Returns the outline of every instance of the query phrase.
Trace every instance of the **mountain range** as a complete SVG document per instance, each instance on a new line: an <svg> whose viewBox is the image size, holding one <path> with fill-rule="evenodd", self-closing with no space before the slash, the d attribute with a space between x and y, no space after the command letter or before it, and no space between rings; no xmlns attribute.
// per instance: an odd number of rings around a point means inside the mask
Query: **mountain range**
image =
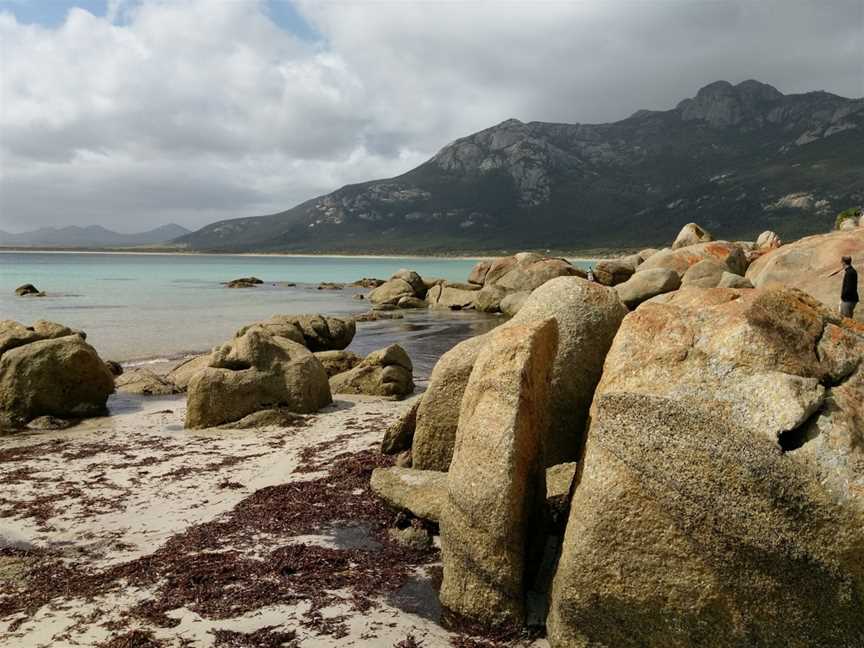
<svg viewBox="0 0 864 648"><path fill-rule="evenodd" d="M169 224L145 232L129 234L118 233L100 226L52 228L43 228L28 232L15 234L0 230L0 246L19 247L95 248L113 248L161 245L190 233L188 229L176 224Z"/></svg>

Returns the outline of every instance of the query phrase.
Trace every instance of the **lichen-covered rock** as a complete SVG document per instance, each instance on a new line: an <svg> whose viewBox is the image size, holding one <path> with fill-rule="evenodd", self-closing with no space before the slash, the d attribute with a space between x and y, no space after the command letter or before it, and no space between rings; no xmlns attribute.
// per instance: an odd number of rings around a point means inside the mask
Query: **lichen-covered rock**
<svg viewBox="0 0 864 648"><path fill-rule="evenodd" d="M768 252L752 263L745 276L758 288L776 288L780 287L797 288L805 291L834 311L838 308L843 273L835 273L841 266L842 256L850 256L859 266L859 293L864 293L864 275L860 262L864 257L864 231L859 229L854 231L844 231L807 237ZM854 318L859 321L864 321L864 308L859 307Z"/></svg>
<svg viewBox="0 0 864 648"><path fill-rule="evenodd" d="M415 386L413 382L413 365L408 355L399 345L395 344L368 355L364 360L351 370L336 375L330 378L330 388L333 393L346 394L360 394L391 397L403 397L413 393Z"/></svg>
<svg viewBox="0 0 864 648"><path fill-rule="evenodd" d="M46 322L37 323L34 327L25 327L17 322L3 321L0 325L0 427L17 428L40 416L50 416L66 419L75 419L104 414L108 397L114 390L113 376L95 350L85 340L83 335L65 327Z"/></svg>
<svg viewBox="0 0 864 648"><path fill-rule="evenodd" d="M314 413L332 401L326 373L322 365L307 348L282 336L272 335L254 328L214 350L210 357L210 366L194 374L188 386L186 428L213 427L239 420L254 412L267 409L284 408L297 413Z"/></svg>
<svg viewBox="0 0 864 648"><path fill-rule="evenodd" d="M539 255L517 255L513 258L517 261L504 273L496 277L492 268L487 275L487 284L491 283L513 292L525 291L530 292L541 286L551 279L562 276L573 276L586 277L585 272L575 267L564 259L539 257Z"/></svg>
<svg viewBox="0 0 864 648"><path fill-rule="evenodd" d="M547 631L552 648L591 647L638 648L758 646L859 646L864 640L864 572L860 558L864 549L864 517L860 511L838 503L821 482L821 475L808 461L787 455L769 438L685 399L611 392L598 399L551 594Z"/></svg>
<svg viewBox="0 0 864 648"><path fill-rule="evenodd" d="M155 374L152 370L137 368L125 372L114 379L115 386L118 392L139 395L170 395L179 393L183 391L165 377Z"/></svg>
<svg viewBox="0 0 864 648"><path fill-rule="evenodd" d="M850 320L843 320L803 292L787 290L739 290L715 288L707 290L685 289L655 298L625 318L608 354L596 395L627 392L661 396L706 408L799 457L807 456L823 473L823 481L842 499L857 499L864 509L864 365L864 328Z"/></svg>
<svg viewBox="0 0 864 648"><path fill-rule="evenodd" d="M351 370L362 362L363 358L350 351L342 350L334 350L330 351L323 351L314 353L315 357L320 361L326 372L329 377Z"/></svg>
<svg viewBox="0 0 864 648"><path fill-rule="evenodd" d="M492 333L489 341L478 357L463 398L454 454L447 481L448 496L441 517L443 576L440 594L441 604L461 615L491 625L522 622L524 618L524 584L529 540L542 513L546 490L543 463L543 443L549 420L547 386L557 345L557 326L553 318L542 321L500 328Z"/></svg>
<svg viewBox="0 0 864 648"><path fill-rule="evenodd" d="M695 223L689 223L682 228L672 245L672 249L676 249L702 243L713 241L713 236L707 231Z"/></svg>
<svg viewBox="0 0 864 648"><path fill-rule="evenodd" d="M392 507L408 511L416 517L436 522L440 521L443 507L447 497L447 473L443 472L397 467L377 468L373 470L370 481L371 489Z"/></svg>
<svg viewBox="0 0 864 648"><path fill-rule="evenodd" d="M680 277L693 265L705 259L714 260L724 265L725 269L736 274L743 275L746 271L749 263L744 250L738 244L726 241L716 241L707 243L701 243L675 249L664 249L654 254L638 266L636 273L638 274L648 270L662 268L675 271Z"/></svg>
<svg viewBox="0 0 864 648"><path fill-rule="evenodd" d="M664 268L656 268L650 270L640 271L636 273L627 281L614 287L621 300L628 308L633 309L643 302L655 296L676 290L680 287L681 279L675 271Z"/></svg>

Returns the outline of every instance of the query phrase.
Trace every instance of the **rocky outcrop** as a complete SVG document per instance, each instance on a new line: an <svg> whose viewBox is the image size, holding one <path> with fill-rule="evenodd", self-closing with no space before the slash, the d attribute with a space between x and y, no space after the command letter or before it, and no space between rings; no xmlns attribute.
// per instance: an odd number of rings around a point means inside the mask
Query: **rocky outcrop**
<svg viewBox="0 0 864 648"><path fill-rule="evenodd" d="M714 240L712 235L707 231L695 223L689 223L682 228L672 245L672 249L677 249L697 244L710 242Z"/></svg>
<svg viewBox="0 0 864 648"><path fill-rule="evenodd" d="M432 371L427 389L418 408L416 424L412 448L413 467L424 470L447 471L451 462L459 418L460 404L476 359L488 340L489 334L466 339L441 356Z"/></svg>
<svg viewBox="0 0 864 648"><path fill-rule="evenodd" d="M524 578L530 534L535 530L534 519L542 509L546 491L542 458L544 432L549 421L547 384L557 345L557 327L553 318L542 321L500 328L492 333L489 342L478 357L462 402L455 450L447 481L448 494L441 520L443 575L440 596L441 604L461 615L492 625L522 621L524 617Z"/></svg>
<svg viewBox="0 0 864 648"><path fill-rule="evenodd" d="M365 277L353 282L348 286L359 288L373 289L382 285L386 282L380 279L374 278L367 278Z"/></svg>
<svg viewBox="0 0 864 648"><path fill-rule="evenodd" d="M0 428L17 428L40 416L51 416L63 419L75 419L104 414L108 397L114 390L113 376L95 350L85 340L84 334L55 323L40 321L29 327L7 320L0 322Z"/></svg>
<svg viewBox="0 0 864 648"><path fill-rule="evenodd" d="M797 457L808 457L823 474L822 480L841 499L858 499L864 509L864 356L864 329L850 320L842 320L803 292L786 290L738 290L717 288L710 290L688 289L658 297L626 317L609 351L596 395L627 392L661 396L708 409Z"/></svg>
<svg viewBox="0 0 864 648"><path fill-rule="evenodd" d="M373 470L370 482L372 490L392 507L409 512L419 518L439 522L441 518L441 513L447 498L447 473L443 472L397 467L377 468Z"/></svg>
<svg viewBox="0 0 864 648"><path fill-rule="evenodd" d="M670 398L628 393L610 393L598 399L553 586L547 628L551 647L592 646L663 648L671 646L858 646L864 641L864 571L860 560L864 547L864 519L861 512L839 504L821 484L821 474L809 463L784 454L772 439L673 394Z"/></svg>
<svg viewBox="0 0 864 648"><path fill-rule="evenodd" d="M782 287L797 288L805 291L834 311L838 308L842 278L841 273L833 274L840 269L842 256L852 256L853 262L859 264L859 282L863 282L864 272L859 261L864 259L864 230L842 231L804 238L769 252L753 262L745 276L758 288L771 288ZM857 308L856 320L864 321L864 308ZM864 293L864 283L859 283L859 293Z"/></svg>
<svg viewBox="0 0 864 648"><path fill-rule="evenodd" d="M32 284L24 284L15 289L15 296L45 296L45 293L40 291Z"/></svg>
<svg viewBox="0 0 864 648"><path fill-rule="evenodd" d="M417 297L416 293L410 284L402 279L397 278L389 280L369 293L368 300L374 304L383 304L396 305L401 298L406 297Z"/></svg>
<svg viewBox="0 0 864 648"><path fill-rule="evenodd" d="M350 351L342 350L334 350L330 351L322 351L314 353L315 357L321 362L329 378L354 368L362 362L363 358Z"/></svg>
<svg viewBox="0 0 864 648"><path fill-rule="evenodd" d="M337 374L330 379L330 388L333 393L346 394L360 394L390 397L403 397L413 393L415 387L413 381L413 365L408 355L399 345L395 344L370 354L354 368L346 372Z"/></svg>
<svg viewBox="0 0 864 648"><path fill-rule="evenodd" d="M208 367L196 373L188 385L186 428L206 428L237 421L254 412L267 409L282 408L298 413L312 413L329 404L332 400L326 373L322 365L306 347L280 335L272 335L261 329L252 327L222 346L213 350Z"/></svg>
<svg viewBox="0 0 864 648"><path fill-rule="evenodd" d="M170 395L180 393L182 390L165 377L158 375L149 369L137 368L125 372L113 380L118 392L139 395Z"/></svg>
<svg viewBox="0 0 864 648"><path fill-rule="evenodd" d="M656 268L635 273L629 280L616 286L615 289L620 299L628 308L633 309L643 302L655 296L677 290L680 286L681 280L678 274L673 270L662 268Z"/></svg>
<svg viewBox="0 0 864 648"><path fill-rule="evenodd" d="M344 319L319 315L276 315L267 320L241 328L234 337L240 337L253 330L260 331L272 336L280 337L305 345L311 352L316 352L332 350L344 350L351 342L356 332L356 322L351 318Z"/></svg>
<svg viewBox="0 0 864 648"><path fill-rule="evenodd" d="M576 268L564 259L546 257L532 253L519 253L513 256L499 258L489 262L482 262L472 271L472 275L475 279L483 273L484 279L483 286L496 285L510 292L517 292L524 291L531 292L551 279L561 276L578 276L585 277L584 271ZM484 275L480 265L488 263L488 269Z"/></svg>
<svg viewBox="0 0 864 648"><path fill-rule="evenodd" d="M182 361L171 370L165 377L182 391L186 391L190 382L195 375L204 369L210 366L210 353L189 357Z"/></svg>
<svg viewBox="0 0 864 648"><path fill-rule="evenodd" d="M707 242L676 249L665 249L658 252L647 259L637 268L637 274L648 270L660 268L672 270L681 277L693 265L703 260L708 259L716 261L724 265L727 271L744 276L748 266L747 258L744 250L740 245L726 241Z"/></svg>

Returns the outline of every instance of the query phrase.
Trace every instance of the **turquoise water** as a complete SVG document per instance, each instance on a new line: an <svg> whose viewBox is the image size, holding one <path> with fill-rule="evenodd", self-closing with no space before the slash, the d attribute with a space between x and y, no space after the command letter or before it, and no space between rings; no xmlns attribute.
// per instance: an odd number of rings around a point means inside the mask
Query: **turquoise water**
<svg viewBox="0 0 864 648"><path fill-rule="evenodd" d="M387 278L400 268L413 268L423 276L465 281L474 260L413 258L289 257L214 255L155 255L0 252L0 319L12 319L28 324L45 318L87 331L89 340L104 357L127 361L177 357L206 350L230 337L242 325L280 313L317 313L338 315L369 310L368 302L352 300L352 295L363 290L348 288L342 291L316 290L319 281L351 282L364 277ZM398 340L419 356L431 359L462 338L487 330L496 321L476 313L423 312L409 314L407 321L365 323L352 347L363 353ZM226 289L220 282L251 275L261 278L266 284L253 289ZM44 298L15 297L14 288L29 282L48 294ZM275 282L296 282L295 288L275 287Z"/></svg>

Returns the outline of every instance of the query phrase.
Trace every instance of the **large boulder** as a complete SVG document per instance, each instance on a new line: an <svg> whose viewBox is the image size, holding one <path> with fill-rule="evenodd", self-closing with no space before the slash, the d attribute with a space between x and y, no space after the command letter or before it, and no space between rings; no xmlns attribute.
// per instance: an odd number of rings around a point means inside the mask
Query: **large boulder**
<svg viewBox="0 0 864 648"><path fill-rule="evenodd" d="M414 404L386 429L382 440L381 449L382 454L394 455L406 451L410 451L412 446L414 434L416 429L417 414L421 400L417 399Z"/></svg>
<svg viewBox="0 0 864 648"><path fill-rule="evenodd" d="M822 471L825 484L836 492L838 498L858 499L864 509L864 358L864 327L835 315L806 293L792 290L685 289L653 299L626 317L610 349L596 395L625 392L662 396L695 406L699 405L799 456L806 456Z"/></svg>
<svg viewBox="0 0 864 648"><path fill-rule="evenodd" d="M411 284L400 278L396 278L388 281L373 290L368 294L368 298L371 303L376 304L396 305L402 297L417 297L417 294Z"/></svg>
<svg viewBox="0 0 864 648"><path fill-rule="evenodd" d="M190 382L196 374L210 366L210 353L193 356L185 359L178 364L166 375L166 379L175 385L182 391L186 391Z"/></svg>
<svg viewBox="0 0 864 648"><path fill-rule="evenodd" d="M612 259L606 259L598 261L593 267L594 278L597 282L607 286L614 286L625 282L631 277L641 263L641 258L637 255L632 255L627 257Z"/></svg>
<svg viewBox="0 0 864 648"><path fill-rule="evenodd" d="M354 368L346 372L337 374L330 379L330 388L332 393L347 394L360 394L391 397L403 397L413 393L415 386L413 382L413 365L407 353L399 345L395 344L370 354Z"/></svg>
<svg viewBox="0 0 864 648"><path fill-rule="evenodd" d="M502 287L493 284L485 287L475 293L473 300L474 309L481 312L488 312L492 313L501 311L501 302L509 294L507 290Z"/></svg>
<svg viewBox="0 0 864 648"><path fill-rule="evenodd" d="M451 462L459 418L459 409L462 398L477 357L489 338L489 333L464 340L442 355L434 367L429 380L429 384L418 408L412 448L413 467L424 470L447 471Z"/></svg>
<svg viewBox="0 0 864 648"><path fill-rule="evenodd" d="M510 293L501 300L499 304L500 311L505 315L512 317L518 313L531 293L526 291L520 291L518 292Z"/></svg>
<svg viewBox="0 0 864 648"><path fill-rule="evenodd" d="M210 366L195 374L188 385L186 428L206 428L237 421L254 412L267 409L282 408L298 413L313 413L332 402L326 371L321 364L307 348L287 338L253 328L214 350L210 357Z"/></svg>
<svg viewBox="0 0 864 648"><path fill-rule="evenodd" d="M694 245L713 241L713 236L707 231L696 223L689 223L682 228L672 245L672 249L677 249Z"/></svg>
<svg viewBox="0 0 864 648"><path fill-rule="evenodd" d="M491 625L522 622L524 618L524 582L530 537L542 512L546 493L543 460L544 433L549 421L547 386L557 346L557 326L554 319L550 319L500 328L492 333L488 344L479 354L462 402L455 451L447 480L448 494L441 518L443 577L440 593L441 604L461 615Z"/></svg>
<svg viewBox="0 0 864 648"><path fill-rule="evenodd" d="M470 272L468 278L468 282L477 285L482 286L485 284L486 276L492 265L492 260L482 260L475 265Z"/></svg>
<svg viewBox="0 0 864 648"><path fill-rule="evenodd" d="M759 646L864 646L864 519L861 512L838 504L821 483L821 475L807 462L786 454L770 439L690 401L616 392L598 399L551 594L547 631L552 648L589 647L641 648Z"/></svg>
<svg viewBox="0 0 864 648"><path fill-rule="evenodd" d="M439 523L447 496L447 472L420 470L395 466L373 469L370 482L372 490L392 507L409 512L419 518Z"/></svg>
<svg viewBox="0 0 864 648"><path fill-rule="evenodd" d="M60 418L81 418L105 414L108 396L115 390L113 376L94 348L85 342L84 335L61 325L41 321L32 327L25 327L17 322L1 321L0 326L0 427L16 428L39 416L50 416Z"/></svg>
<svg viewBox="0 0 864 648"><path fill-rule="evenodd" d="M454 310L463 310L473 308L475 300L481 291L464 287L457 287L446 282L432 287L426 294L426 300L430 306L440 308L448 308Z"/></svg>
<svg viewBox="0 0 864 648"><path fill-rule="evenodd" d="M182 390L165 377L159 375L148 369L136 368L127 371L114 379L115 386L118 392L139 395L170 395L180 393Z"/></svg>
<svg viewBox="0 0 864 648"><path fill-rule="evenodd" d="M724 265L727 271L744 276L748 266L748 261L745 251L739 244L725 241L714 241L716 242L701 243L675 249L664 249L654 254L644 261L636 270L637 274L649 270L663 268L675 271L680 277L693 265L705 259L715 260Z"/></svg>
<svg viewBox="0 0 864 648"><path fill-rule="evenodd" d="M414 292L414 296L421 298L425 297L426 287L423 279L417 272L405 269L400 269L390 278L394 280L402 280L409 284Z"/></svg>
<svg viewBox="0 0 864 648"><path fill-rule="evenodd" d="M704 259L691 266L684 274L681 280L681 286L686 286L704 288L712 288L717 287L724 273L728 272L725 265L713 259Z"/></svg>
<svg viewBox="0 0 864 648"><path fill-rule="evenodd" d="M854 231L843 231L807 237L773 250L754 261L745 275L758 288L790 287L806 291L831 309L838 310L842 273L832 274L839 270L843 256L851 256L854 263L859 263L859 282L864 282L861 263L864 259L864 230L859 229ZM864 321L864 308L858 308L856 315L857 320ZM864 292L864 283L859 283L859 292Z"/></svg>
<svg viewBox="0 0 864 648"><path fill-rule="evenodd" d="M317 315L276 315L267 320L241 328L234 336L239 338L251 330L257 330L272 336L281 337L302 344L313 352L345 349L351 342L356 332L356 322L351 318L344 319Z"/></svg>
<svg viewBox="0 0 864 648"><path fill-rule="evenodd" d="M544 462L546 466L575 460L580 452L584 428L594 391L601 375L605 358L620 325L628 311L619 299L615 290L577 277L560 277L551 280L533 292L517 315L506 326L521 325L554 317L558 323L559 339L557 352L554 358L549 389L551 422L547 437L544 442Z"/></svg>
<svg viewBox="0 0 864 648"><path fill-rule="evenodd" d="M614 290L576 277L558 277L546 283L527 297L519 313L502 327L525 324L553 317L557 320L559 329L559 349L555 359L550 387L552 419L544 462L549 465L573 460L578 454L584 427L594 388L599 380L605 355L627 310L619 300ZM447 470L451 460L459 417L459 406L476 359L489 340L490 333L464 341L442 356L433 370L427 391L419 408L413 448L414 466L421 469Z"/></svg>
<svg viewBox="0 0 864 648"><path fill-rule="evenodd" d="M676 290L681 286L681 279L675 271L665 268L657 268L635 273L629 280L616 286L615 289L621 301L629 308L633 309L643 302L655 296Z"/></svg>
<svg viewBox="0 0 864 648"><path fill-rule="evenodd" d="M521 253L511 257L504 258L512 261L494 262L486 275L486 285L493 284L512 292L525 291L531 292L553 278L564 276L575 276L586 277L585 272L575 267L564 259L543 257L539 255L527 253Z"/></svg>

